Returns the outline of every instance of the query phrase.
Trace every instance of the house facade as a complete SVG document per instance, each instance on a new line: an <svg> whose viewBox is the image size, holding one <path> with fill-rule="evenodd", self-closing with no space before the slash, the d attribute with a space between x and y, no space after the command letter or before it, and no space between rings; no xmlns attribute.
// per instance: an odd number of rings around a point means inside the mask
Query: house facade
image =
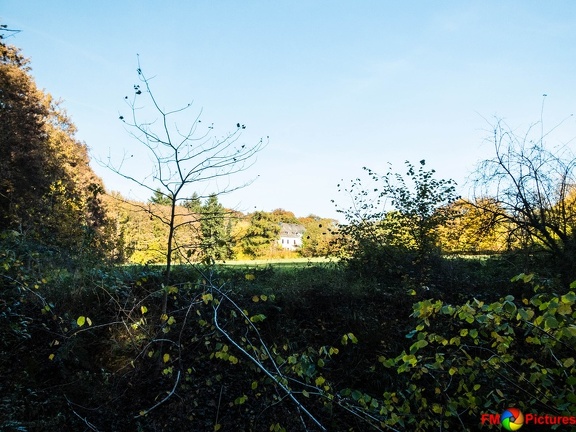
<svg viewBox="0 0 576 432"><path fill-rule="evenodd" d="M280 223L280 228L278 244L284 249L293 250L299 249L302 245L302 240L305 230L304 226L297 224L284 223Z"/></svg>

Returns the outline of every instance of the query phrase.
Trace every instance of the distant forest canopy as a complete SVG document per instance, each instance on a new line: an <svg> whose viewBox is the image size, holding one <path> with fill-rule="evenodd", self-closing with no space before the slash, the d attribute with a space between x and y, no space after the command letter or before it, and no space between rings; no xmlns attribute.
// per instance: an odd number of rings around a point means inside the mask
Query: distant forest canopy
<svg viewBox="0 0 576 432"><path fill-rule="evenodd" d="M217 195L213 194L203 200L194 195L177 207L177 223L185 223L182 229L178 230L175 240L179 249L175 257L176 262L182 263L204 261L209 258L218 261L238 259L285 258L306 257L321 257L329 255L337 233L337 221L319 216L296 217L292 212L278 208L270 212L258 211L246 214L235 210L225 208L219 203ZM114 254L119 261L131 263L164 263L166 258L166 240L169 228L153 215L166 214L170 211L170 205L156 192L147 203L126 200L119 194L113 193L104 197L110 219L115 223L116 246ZM280 242L280 229L282 223L301 225L306 230L301 239L302 245L294 250L283 248Z"/></svg>

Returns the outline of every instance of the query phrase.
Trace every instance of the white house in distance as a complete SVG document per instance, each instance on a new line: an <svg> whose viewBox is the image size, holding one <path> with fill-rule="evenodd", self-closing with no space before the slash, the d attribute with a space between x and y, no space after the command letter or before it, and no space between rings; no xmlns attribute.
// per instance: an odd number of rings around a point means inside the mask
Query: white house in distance
<svg viewBox="0 0 576 432"><path fill-rule="evenodd" d="M296 250L302 246L302 238L305 231L304 226L297 224L284 223L280 223L280 233L279 231L280 238L278 241L278 243L282 248L292 250Z"/></svg>

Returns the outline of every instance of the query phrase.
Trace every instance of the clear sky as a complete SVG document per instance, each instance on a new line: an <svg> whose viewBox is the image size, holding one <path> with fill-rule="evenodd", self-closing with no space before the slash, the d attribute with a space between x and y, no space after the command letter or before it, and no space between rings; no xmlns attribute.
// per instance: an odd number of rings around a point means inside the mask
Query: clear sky
<svg viewBox="0 0 576 432"><path fill-rule="evenodd" d="M208 0L124 1L0 0L0 22L23 31L6 42L19 46L31 60L37 85L61 100L79 130L77 137L88 144L93 158L138 152L139 144L130 137L117 117L126 110L123 97L132 94L132 85L136 83L137 52L145 73L155 76L153 85L164 106L175 108L194 100L193 108L203 109L202 121L213 123L221 135L240 122L248 125L242 138L247 144L269 135L269 144L246 175L259 178L252 186L220 199L226 205L243 211L287 209L302 217L312 213L327 217L337 217L331 200L346 201L337 191L338 182L360 176L363 165L384 173L389 161L401 170L404 159L416 162L423 159L444 178L454 178L461 187L460 194L467 195L465 180L478 161L491 155L490 146L484 142L495 116L522 130L539 119L545 92L544 123L550 127L576 111L576 4L573 0L537 1L533 0L485 1L286 0ZM149 197L93 163L107 188L141 200ZM576 135L576 120L570 119L557 139L565 142Z"/></svg>

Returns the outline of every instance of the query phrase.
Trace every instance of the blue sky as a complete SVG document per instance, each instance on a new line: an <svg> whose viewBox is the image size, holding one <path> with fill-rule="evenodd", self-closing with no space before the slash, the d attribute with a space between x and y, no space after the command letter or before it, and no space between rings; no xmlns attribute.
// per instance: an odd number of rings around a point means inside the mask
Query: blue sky
<svg viewBox="0 0 576 432"><path fill-rule="evenodd" d="M154 90L165 106L175 108L193 100L193 115L202 107L202 121L214 123L218 134L231 130L238 121L248 126L241 140L249 144L269 135L269 144L249 171L232 183L259 176L254 184L221 199L225 205L245 211L285 208L302 217L312 213L327 217L338 217L330 200L347 201L337 190L338 182L360 176L363 165L384 173L389 162L402 171L404 159L416 162L422 159L442 177L456 179L462 195L467 195L465 179L480 159L492 156L486 140L494 117L503 118L520 132L539 119L545 92L544 124L551 127L576 110L576 2L570 1L358 1L212 1L37 1L1 0L0 21L23 31L9 40L32 59L33 74L39 86L61 100L78 128L77 137L88 144L93 158L121 157L122 152L138 153L140 145L129 136L117 116L126 111L123 99L136 83L137 52L144 71L154 77ZM144 199L149 196L93 163L109 190L118 190L127 196ZM552 139L562 143L576 136L576 120L570 119Z"/></svg>

